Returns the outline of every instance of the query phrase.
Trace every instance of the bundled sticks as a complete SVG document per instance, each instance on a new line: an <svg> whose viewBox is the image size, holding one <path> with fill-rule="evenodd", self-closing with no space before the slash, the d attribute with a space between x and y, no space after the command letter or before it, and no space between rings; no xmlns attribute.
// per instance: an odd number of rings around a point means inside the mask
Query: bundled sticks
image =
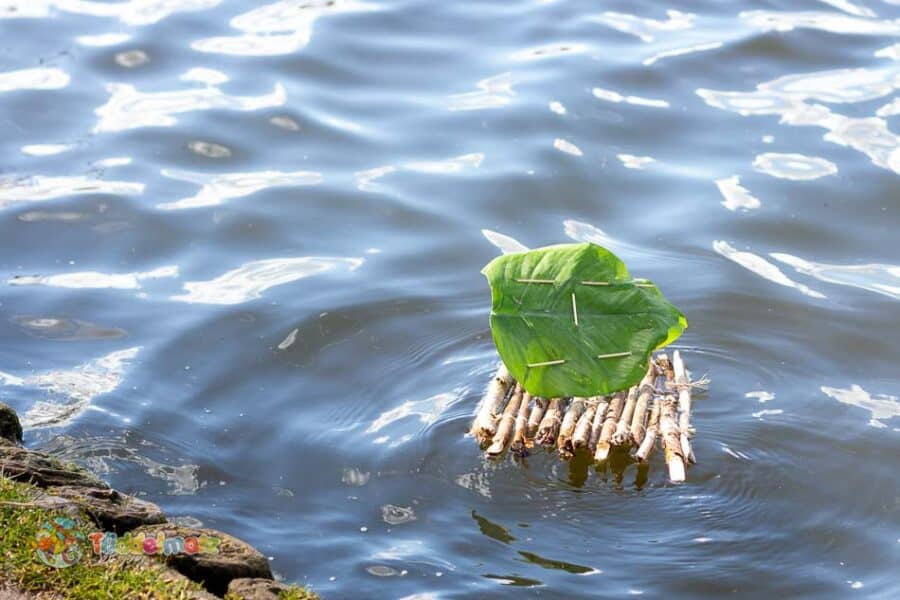
<svg viewBox="0 0 900 600"><path fill-rule="evenodd" d="M587 398L549 398L533 397L516 382L502 364L488 386L470 432L476 438L488 457L498 457L508 449L518 457L525 457L535 445L557 449L561 458L568 459L581 452L586 453L597 462L603 463L614 453L629 454L635 462L647 462L658 440L663 451L670 481L677 482L685 481L687 465L695 462L691 440L691 394L692 384L680 353L675 351L672 360L663 352L650 361L646 374L639 385L612 395Z"/></svg>

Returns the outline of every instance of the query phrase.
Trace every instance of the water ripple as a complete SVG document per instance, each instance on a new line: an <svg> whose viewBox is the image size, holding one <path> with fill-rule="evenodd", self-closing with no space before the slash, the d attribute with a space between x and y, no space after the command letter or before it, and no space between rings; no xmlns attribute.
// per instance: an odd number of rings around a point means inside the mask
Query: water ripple
<svg viewBox="0 0 900 600"><path fill-rule="evenodd" d="M306 171L287 172L269 171L241 173L212 174L164 169L161 174L172 179L193 183L202 186L196 195L171 202L157 204L157 208L163 210L178 210L219 205L229 200L244 197L272 187L289 187L318 184L322 182L322 175L316 172Z"/></svg>
<svg viewBox="0 0 900 600"><path fill-rule="evenodd" d="M713 243L714 250L719 254L769 281L788 287L793 288L810 297L822 299L825 295L804 285L794 281L788 277L776 266L758 255L745 251L739 251L725 241L718 240Z"/></svg>
<svg viewBox="0 0 900 600"><path fill-rule="evenodd" d="M61 69L54 67L39 67L14 71L0 72L0 93L22 90L54 90L66 87L70 82L71 78L69 74Z"/></svg>
<svg viewBox="0 0 900 600"><path fill-rule="evenodd" d="M797 272L813 277L822 281L867 290L900 300L900 266L887 264L875 264L843 265L817 263L784 253L773 253L769 255L781 262L794 267Z"/></svg>

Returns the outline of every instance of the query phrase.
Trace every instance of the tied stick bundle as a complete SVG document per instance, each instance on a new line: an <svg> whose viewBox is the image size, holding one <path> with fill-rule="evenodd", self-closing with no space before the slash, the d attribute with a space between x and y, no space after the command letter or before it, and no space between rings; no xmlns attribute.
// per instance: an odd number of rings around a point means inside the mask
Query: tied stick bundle
<svg viewBox="0 0 900 600"><path fill-rule="evenodd" d="M635 462L646 463L658 441L663 451L671 482L685 481L687 465L695 463L691 440L693 432L690 422L692 384L680 353L675 350L672 361L664 352L652 359L644 377L638 385L612 395L586 398L550 398L532 397L510 374L502 364L487 388L470 432L490 458L500 457L508 449L517 457L524 457L536 445L557 449L561 458L568 459L580 452L587 452L598 464L606 461L612 453L629 453Z"/></svg>

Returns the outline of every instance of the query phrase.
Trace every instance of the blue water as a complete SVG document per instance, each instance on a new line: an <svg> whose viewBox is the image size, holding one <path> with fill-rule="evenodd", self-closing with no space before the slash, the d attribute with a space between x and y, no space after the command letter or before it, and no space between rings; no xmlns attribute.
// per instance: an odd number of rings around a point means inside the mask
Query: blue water
<svg viewBox="0 0 900 600"><path fill-rule="evenodd" d="M27 444L79 461L120 488L159 503L170 517L229 531L262 549L279 577L309 585L327 598L650 597L687 598L899 598L900 486L898 482L900 265L897 194L900 169L900 3L893 1L697 2L279 2L268 4L234 0L0 0L0 397L24 415ZM696 464L684 485L670 486L659 461L641 478L633 467L603 470L538 454L525 465L486 462L465 431L497 359L487 329L489 293L479 268L503 250L574 241L604 243L687 314L691 327L677 343L694 373L712 379L694 406Z"/></svg>

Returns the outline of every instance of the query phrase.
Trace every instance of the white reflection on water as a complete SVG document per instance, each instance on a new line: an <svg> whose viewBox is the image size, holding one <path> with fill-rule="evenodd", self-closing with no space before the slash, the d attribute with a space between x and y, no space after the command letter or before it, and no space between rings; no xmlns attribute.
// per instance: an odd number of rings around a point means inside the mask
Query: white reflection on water
<svg viewBox="0 0 900 600"><path fill-rule="evenodd" d="M17 276L7 280L7 284L16 286L37 285L63 288L80 289L125 289L129 290L142 289L141 281L177 277L179 272L177 265L169 265L145 272L139 272L116 274L110 274L90 271L49 275L39 275Z"/></svg>
<svg viewBox="0 0 900 600"><path fill-rule="evenodd" d="M89 47L107 47L121 44L131 39L130 34L120 33L106 33L104 34L76 36L76 43L82 46Z"/></svg>
<svg viewBox="0 0 900 600"><path fill-rule="evenodd" d="M103 2L87 0L54 0L48 4L62 11L84 15L117 18L123 23L138 26L156 23L175 13L203 10L214 7L219 4L222 0L128 0L120 2Z"/></svg>
<svg viewBox="0 0 900 600"><path fill-rule="evenodd" d="M881 294L895 299L900 300L900 265L882 264L840 265L811 262L789 254L771 252L770 256L781 262L792 266L800 273L811 276L822 281L859 288Z"/></svg>
<svg viewBox="0 0 900 600"><path fill-rule="evenodd" d="M479 168L485 156L483 153L472 153L441 161L414 161L406 163L402 166L406 169L419 172L433 174L447 174L458 173L468 168Z"/></svg>
<svg viewBox="0 0 900 600"><path fill-rule="evenodd" d="M108 84L106 88L110 95L108 102L94 111L99 118L93 132L111 132L143 127L164 127L174 125L177 121L173 115L191 111L215 109L223 109L239 111L251 111L284 105L286 101L286 91L282 84L276 83L271 93L258 96L231 96L212 85L173 91L142 93L129 84Z"/></svg>
<svg viewBox="0 0 900 600"><path fill-rule="evenodd" d="M384 412L370 424L364 433L371 434L379 432L387 426L415 415L424 427L418 429L418 434L426 427L435 423L447 408L451 406L461 395L461 390L452 392L440 393L425 399L416 401L406 401L399 406ZM412 439L413 434L408 432L389 445L394 446ZM391 435L384 435L376 439L376 443L387 443L391 440Z"/></svg>
<svg viewBox="0 0 900 600"><path fill-rule="evenodd" d="M65 88L69 83L71 78L67 72L55 67L39 67L5 72L0 72L0 92L7 92L21 90L51 90Z"/></svg>
<svg viewBox="0 0 900 600"><path fill-rule="evenodd" d="M875 17L877 16L875 12L865 7L853 3L848 0L819 0L847 13L855 16L864 17Z"/></svg>
<svg viewBox="0 0 900 600"><path fill-rule="evenodd" d="M661 51L649 57L642 62L646 66L650 66L663 59L668 58L682 56L710 50L716 49L722 46L724 42L718 41L711 42L682 47L674 48Z"/></svg>
<svg viewBox="0 0 900 600"><path fill-rule="evenodd" d="M397 168L391 165L379 167L355 173L357 188L362 191L377 191L377 185L373 183L383 176L397 171Z"/></svg>
<svg viewBox="0 0 900 600"><path fill-rule="evenodd" d="M298 2L294 0L283 0L270 4L264 5L234 17L229 24L234 28L244 33L240 35L205 38L192 43L192 48L198 51L234 55L253 56L267 56L289 54L304 48L310 40L315 21L321 17L341 13L376 10L375 6L354 0L311 0L307 2Z"/></svg>
<svg viewBox="0 0 900 600"><path fill-rule="evenodd" d="M714 250L719 254L769 281L788 287L793 288L808 296L815 298L825 298L825 295L793 280L788 277L775 265L769 262L762 257L747 251L739 251L724 241L718 240L713 243Z"/></svg>
<svg viewBox="0 0 900 600"><path fill-rule="evenodd" d="M511 237L488 229L482 229L481 232L488 241L500 250L503 254L507 254L528 251L528 247Z"/></svg>
<svg viewBox="0 0 900 600"><path fill-rule="evenodd" d="M839 171L834 163L823 158L807 156L793 153L765 153L757 156L753 163L753 167L758 171L778 178L796 180L812 180L835 174Z"/></svg>
<svg viewBox="0 0 900 600"><path fill-rule="evenodd" d="M50 156L62 153L71 149L75 146L71 144L30 144L21 147L22 153L31 156Z"/></svg>
<svg viewBox="0 0 900 600"><path fill-rule="evenodd" d="M888 20L878 20L848 16L837 13L816 11L789 12L756 10L743 12L738 16L748 24L763 31L772 31L787 32L799 28L813 29L838 34L886 36L891 35L900 35L900 22Z"/></svg>
<svg viewBox="0 0 900 600"><path fill-rule="evenodd" d="M875 69L843 69L783 77L757 85L756 90L748 92L734 92L699 89L695 92L711 106L744 115L778 115L782 123L795 126L817 126L827 129L825 140L853 148L867 155L875 165L900 173L900 137L889 130L884 119L877 117L848 117L834 112L826 106L807 102L811 100L833 103L855 103L879 98L891 93L900 86L900 75L895 67Z"/></svg>
<svg viewBox="0 0 900 600"><path fill-rule="evenodd" d="M758 209L761 205L760 201L755 197L744 187L740 183L740 178L737 174L730 177L721 179L714 181L724 199L721 204L731 211L740 209L747 210Z"/></svg>
<svg viewBox="0 0 900 600"><path fill-rule="evenodd" d="M669 107L669 103L664 100L659 100L630 95L626 96L614 91L596 87L592 91L593 95L599 99L615 103L626 103L634 105L645 106L650 107L665 108Z"/></svg>
<svg viewBox="0 0 900 600"><path fill-rule="evenodd" d="M869 423L872 427L883 428L887 427L887 421L900 415L900 402L896 396L884 394L872 395L857 384L853 384L850 389L835 388L821 385L821 391L830 397L842 403L868 410L871 416Z"/></svg>
<svg viewBox="0 0 900 600"><path fill-rule="evenodd" d="M118 387L123 378L126 367L137 354L141 347L135 347L117 351L78 366L70 370L50 371L23 378L15 377L0 373L0 384L28 387L46 391L53 399L36 401L21 420L25 429L66 425L88 409L92 400L97 396L111 392Z"/></svg>
<svg viewBox="0 0 900 600"><path fill-rule="evenodd" d="M653 42L660 33L665 32L682 31L694 27L695 15L674 10L666 10L667 20L659 20L644 18L630 14L608 11L599 16L595 20L621 32L633 35L646 43Z"/></svg>
<svg viewBox="0 0 900 600"><path fill-rule="evenodd" d="M449 98L448 109L452 111L477 110L481 109L498 108L508 105L515 95L513 88L514 80L511 73L507 72L481 80L476 83L477 91L451 95Z"/></svg>
<svg viewBox="0 0 900 600"><path fill-rule="evenodd" d="M288 172L268 171L241 173L211 174L164 169L161 174L172 179L193 183L201 186L200 191L194 196L167 203L160 203L156 207L163 210L177 210L218 205L232 199L246 196L269 188L283 186L296 186L317 184L322 181L321 173L306 171Z"/></svg>
<svg viewBox="0 0 900 600"><path fill-rule="evenodd" d="M565 43L561 44L550 44L533 48L526 49L512 53L510 59L516 61L530 61L556 57L561 56L586 53L588 50L588 45L577 43Z"/></svg>
<svg viewBox="0 0 900 600"><path fill-rule="evenodd" d="M183 287L187 294L172 296L170 300L192 303L228 305L238 304L260 298L264 292L270 288L331 271L340 267L353 271L364 263L364 258L328 257L292 257L261 260L247 263L212 280L186 282Z"/></svg>
<svg viewBox="0 0 900 600"><path fill-rule="evenodd" d="M33 202L77 195L92 194L138 195L143 193L145 187L143 183L123 181L110 181L97 179L87 176L62 176L58 177L40 176L30 176L14 177L0 177L0 211L19 202Z"/></svg>
<svg viewBox="0 0 900 600"><path fill-rule="evenodd" d="M647 156L640 156L628 154L618 154L617 157L626 168L643 170L645 166L650 164L656 162L654 158Z"/></svg>
<svg viewBox="0 0 900 600"><path fill-rule="evenodd" d="M560 138L554 139L554 148L568 154L579 157L583 155L583 151L574 144L566 140Z"/></svg>

